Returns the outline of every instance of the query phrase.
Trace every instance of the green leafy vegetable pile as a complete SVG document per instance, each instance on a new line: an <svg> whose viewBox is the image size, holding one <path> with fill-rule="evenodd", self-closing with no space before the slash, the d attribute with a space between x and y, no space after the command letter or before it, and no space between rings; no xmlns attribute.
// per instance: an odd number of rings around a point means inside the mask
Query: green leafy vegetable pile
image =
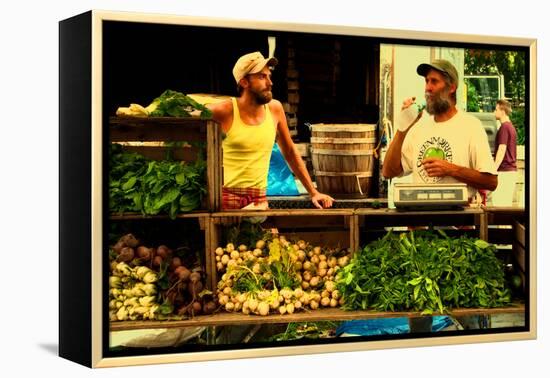
<svg viewBox="0 0 550 378"><path fill-rule="evenodd" d="M112 144L110 153L109 180L109 208L111 212L119 213L124 212L140 212L146 215L168 214L173 220L178 213L191 211L200 207L202 198L206 191L206 163L201 157L191 164L178 161L154 161L136 153L124 152L119 144Z"/></svg>
<svg viewBox="0 0 550 378"><path fill-rule="evenodd" d="M176 91L171 90L167 90L157 97L150 106L153 110L148 114L153 117L162 117L166 116L177 117L190 117L192 112L196 110L201 110L200 117L204 119L213 117L211 111L201 104L186 95Z"/></svg>
<svg viewBox="0 0 550 378"><path fill-rule="evenodd" d="M510 290L506 287L503 264L495 255L495 247L482 240L465 237L453 238L449 237L442 231L436 233L425 231L411 233L394 234L390 232L382 238L369 244L361 251L355 254L351 262L342 270L337 280L337 286L344 299L344 310L371 309L386 311L420 311L424 314L441 313L450 308L463 307L500 307L511 302Z"/></svg>

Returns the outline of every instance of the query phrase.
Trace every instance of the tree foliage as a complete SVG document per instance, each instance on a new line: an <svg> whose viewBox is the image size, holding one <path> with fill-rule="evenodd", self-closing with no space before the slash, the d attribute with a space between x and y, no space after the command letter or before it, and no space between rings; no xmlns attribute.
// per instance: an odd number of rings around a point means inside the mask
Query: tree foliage
<svg viewBox="0 0 550 378"><path fill-rule="evenodd" d="M503 74L505 81L505 96L510 99L516 105L524 104L525 94L525 79L526 75L525 66L525 53L522 51L481 50L465 49L465 74L474 75Z"/></svg>
<svg viewBox="0 0 550 378"><path fill-rule="evenodd" d="M504 81L505 91L504 96L511 102L513 111L511 119L518 133L518 144L524 144L525 126L525 110L526 72L525 51L495 50L465 49L465 58L464 71L466 75L492 75L499 74L504 76ZM468 93L468 108L476 108L474 103L477 93Z"/></svg>

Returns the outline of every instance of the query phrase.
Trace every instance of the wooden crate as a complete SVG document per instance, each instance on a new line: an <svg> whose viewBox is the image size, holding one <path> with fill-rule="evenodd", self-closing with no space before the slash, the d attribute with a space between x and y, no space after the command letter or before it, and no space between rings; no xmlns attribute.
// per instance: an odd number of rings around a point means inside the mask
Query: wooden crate
<svg viewBox="0 0 550 378"><path fill-rule="evenodd" d="M300 96L298 91L289 91L288 94L288 102L291 104L299 104L300 100Z"/></svg>
<svg viewBox="0 0 550 378"><path fill-rule="evenodd" d="M202 210L213 211L219 210L221 206L221 130L218 124L210 120L205 120L194 118L155 117L109 117L109 139L111 143L120 142L125 142L124 149L137 152L155 160L162 160L166 158L166 154L172 149L174 160L193 161L197 159L198 153L197 143L203 143L206 150L207 175L206 180L208 193ZM187 142L187 144L177 148L168 145L175 142Z"/></svg>
<svg viewBox="0 0 550 378"><path fill-rule="evenodd" d="M285 113L297 113L298 109L298 104L291 104L287 102L283 102L285 103L282 103Z"/></svg>
<svg viewBox="0 0 550 378"><path fill-rule="evenodd" d="M111 215L109 219L114 230L120 231L121 235L129 233L133 234L147 247L156 247L162 244L167 246L173 250L184 246L190 248L188 256L192 256L195 252L201 252L199 257L206 275L205 287L210 290L212 281L207 268L212 264L212 255L207 253L210 240L210 228L211 222L208 221L210 217L210 213L192 213L180 214L174 221L165 216L144 216L141 214L127 214L121 215ZM190 245L187 244L191 241Z"/></svg>
<svg viewBox="0 0 550 378"><path fill-rule="evenodd" d="M288 79L287 82L287 88L289 91L292 90L299 90L299 81L295 79Z"/></svg>
<svg viewBox="0 0 550 378"><path fill-rule="evenodd" d="M207 273L207 288L216 288L218 280L215 264L215 249L227 243L223 238L224 228L247 217L264 218L265 228L276 228L280 234L300 237L312 244L349 246L354 251L358 251L360 235L376 226L428 224L434 221L440 224L456 224L475 225L480 233L485 233L487 217L483 209L467 209L463 211L415 212L404 212L386 209L330 209L326 210L308 209L289 210L245 211L239 210L210 213L198 218L205 233L205 266ZM313 311L296 313L291 315L270 315L265 317L235 313L218 312L211 315L203 315L180 321L129 321L110 323L111 331L134 329L145 329L183 327L237 325L309 321L364 319L394 317L419 317L417 312L345 311L340 309L321 309ZM503 314L517 314L513 317L495 319L495 326L506 321L521 322L525 315L525 306L519 302L506 307L485 309L481 308L452 309L449 315L460 318L484 317ZM192 217L192 213L181 216Z"/></svg>
<svg viewBox="0 0 550 378"><path fill-rule="evenodd" d="M210 239L209 243L210 249L209 253L213 256L216 248L225 245L228 241L224 239L224 231L248 218L257 221L261 221L262 228L285 236L289 239L301 239L311 244L338 248L349 248L353 251L357 250L356 229L357 223L353 214L353 209L330 209L326 210L310 209L291 209L285 210L250 211L235 210L213 213L211 217ZM216 276L215 262L211 258L212 263L208 272L212 277ZM217 286L217 281L212 283L213 287Z"/></svg>
<svg viewBox="0 0 550 378"><path fill-rule="evenodd" d="M359 241L362 246L382 236L391 228L400 231L407 231L411 227L419 229L426 228L433 226L449 228L445 232L451 236L453 233L462 234L468 234L486 240L486 231L487 227L485 214L482 209L447 210L433 211L403 211L392 209L358 209L354 212L358 215L358 229L360 233Z"/></svg>
<svg viewBox="0 0 550 378"><path fill-rule="evenodd" d="M287 123L291 137L294 139L297 138L298 134L298 121L297 117L295 113L285 113L287 119Z"/></svg>

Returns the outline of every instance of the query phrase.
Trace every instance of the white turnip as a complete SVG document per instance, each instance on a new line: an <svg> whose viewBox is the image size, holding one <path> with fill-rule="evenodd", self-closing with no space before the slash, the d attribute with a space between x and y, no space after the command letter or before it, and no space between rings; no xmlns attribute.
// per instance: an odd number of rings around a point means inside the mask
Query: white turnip
<svg viewBox="0 0 550 378"><path fill-rule="evenodd" d="M336 290L336 284L332 281L326 281L325 283L325 287L326 291L330 292L334 292L332 291Z"/></svg>
<svg viewBox="0 0 550 378"><path fill-rule="evenodd" d="M262 250L265 246L265 241L263 240L258 240L256 243L256 249Z"/></svg>
<svg viewBox="0 0 550 378"><path fill-rule="evenodd" d="M122 282L120 277L114 276L110 276L109 279L109 284L110 288L121 288L122 286Z"/></svg>
<svg viewBox="0 0 550 378"><path fill-rule="evenodd" d="M295 310L295 307L293 303L290 303L286 305L286 312L289 314L293 314Z"/></svg>
<svg viewBox="0 0 550 378"><path fill-rule="evenodd" d="M258 312L261 316L265 316L269 314L269 304L265 302L260 302L258 305Z"/></svg>
<svg viewBox="0 0 550 378"><path fill-rule="evenodd" d="M249 309L253 312L258 308L259 304L259 303L255 298L251 298L249 299L248 300L248 305Z"/></svg>
<svg viewBox="0 0 550 378"><path fill-rule="evenodd" d="M313 276L315 277L311 277L311 279L309 281L311 287L315 287L319 285L320 281L320 278L317 276Z"/></svg>
<svg viewBox="0 0 550 378"><path fill-rule="evenodd" d="M230 259L231 258L227 255L223 255L221 259L221 261L223 265L227 265Z"/></svg>
<svg viewBox="0 0 550 378"><path fill-rule="evenodd" d="M149 283L153 283L157 281L158 279L158 277L156 273L152 272L148 272L143 278L143 282L149 284Z"/></svg>
<svg viewBox="0 0 550 378"><path fill-rule="evenodd" d="M311 263L315 265L316 267L320 262L320 260L318 255L313 255L310 259Z"/></svg>

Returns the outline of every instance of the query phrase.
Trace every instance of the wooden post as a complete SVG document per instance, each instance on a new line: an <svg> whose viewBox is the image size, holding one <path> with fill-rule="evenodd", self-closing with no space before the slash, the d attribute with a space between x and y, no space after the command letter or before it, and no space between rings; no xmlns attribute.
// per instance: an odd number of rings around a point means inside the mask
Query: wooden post
<svg viewBox="0 0 550 378"><path fill-rule="evenodd" d="M217 272L215 256L215 252L216 248L221 246L220 243L220 236L221 228L217 219L213 217L209 217L208 225L208 229L209 241L208 240L209 248L209 252L211 255L212 264L211 264L209 272L211 289L215 295L217 287Z"/></svg>
<svg viewBox="0 0 550 378"><path fill-rule="evenodd" d="M215 164L217 160L216 151L216 145L215 141L216 137L216 132L217 128L215 123L209 121L206 125L207 142L206 147L207 176L208 200L207 207L209 211L216 211L216 193L217 189L216 184L216 171Z"/></svg>
<svg viewBox="0 0 550 378"><path fill-rule="evenodd" d="M349 217L350 239L350 249L352 254L356 253L359 249L360 247L359 242L360 244L359 235L360 237L359 224L359 215L355 214Z"/></svg>
<svg viewBox="0 0 550 378"><path fill-rule="evenodd" d="M488 216L486 211L478 215L479 219L478 217L479 223L478 221L479 227L479 238L485 241L488 241Z"/></svg>

